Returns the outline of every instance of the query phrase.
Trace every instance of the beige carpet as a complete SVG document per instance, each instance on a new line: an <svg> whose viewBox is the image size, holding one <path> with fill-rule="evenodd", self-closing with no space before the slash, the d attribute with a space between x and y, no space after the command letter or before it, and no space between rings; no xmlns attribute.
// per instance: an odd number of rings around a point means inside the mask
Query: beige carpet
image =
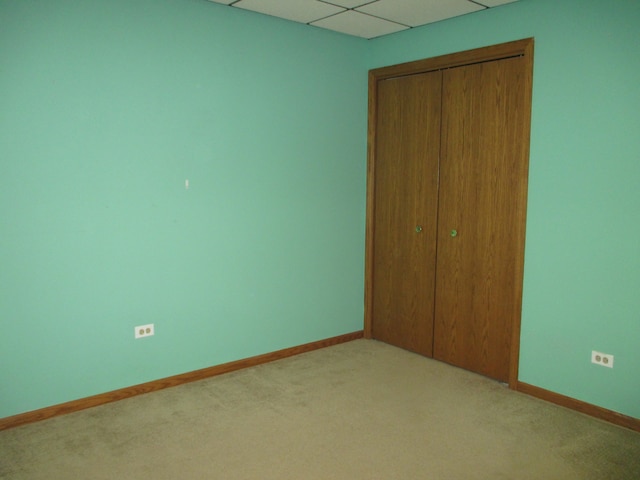
<svg viewBox="0 0 640 480"><path fill-rule="evenodd" d="M640 479L640 434L514 392L488 379L374 341L359 340L261 366L0 432L0 479L80 479L418 479L453 480L488 479L583 480Z"/></svg>

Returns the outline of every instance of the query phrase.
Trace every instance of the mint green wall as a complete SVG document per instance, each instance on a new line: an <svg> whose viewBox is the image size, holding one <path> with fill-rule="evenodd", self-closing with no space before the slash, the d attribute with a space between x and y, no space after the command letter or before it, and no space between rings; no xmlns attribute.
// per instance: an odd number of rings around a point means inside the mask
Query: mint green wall
<svg viewBox="0 0 640 480"><path fill-rule="evenodd" d="M0 1L0 417L360 329L362 325L367 69L528 37L535 37L534 89L520 380L625 414L640 418L640 240L640 113L639 1L527 0L378 39L366 41L198 0L149 0L97 2ZM614 370L589 364L592 348L616 355ZM134 341L133 325L156 323L155 337Z"/></svg>
<svg viewBox="0 0 640 480"><path fill-rule="evenodd" d="M0 13L0 418L127 386L362 329L366 138L366 41L199 0L20 1L1 0ZM133 326L155 322L156 336L134 341Z"/></svg>
<svg viewBox="0 0 640 480"><path fill-rule="evenodd" d="M640 416L640 1L620 0L611 3L593 0L522 0L512 4L372 41L371 68L529 37L535 37L534 81L527 234L521 344L520 380L634 417ZM615 355L614 370L590 364L590 354L593 349Z"/></svg>

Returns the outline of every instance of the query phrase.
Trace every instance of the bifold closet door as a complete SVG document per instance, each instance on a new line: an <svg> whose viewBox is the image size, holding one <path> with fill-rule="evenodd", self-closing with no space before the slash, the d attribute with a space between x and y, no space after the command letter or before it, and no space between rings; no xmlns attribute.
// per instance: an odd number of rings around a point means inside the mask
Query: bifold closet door
<svg viewBox="0 0 640 480"><path fill-rule="evenodd" d="M443 73L442 122L437 264L434 335L434 358L506 382L509 378L513 326L520 316L526 199L528 132L524 56L447 69Z"/></svg>
<svg viewBox="0 0 640 480"><path fill-rule="evenodd" d="M372 298L372 333L374 338L427 356L432 356L436 243L436 222L438 194L438 162L440 138L441 72L432 72L386 79L378 83L378 95L375 148L375 206L374 255Z"/></svg>

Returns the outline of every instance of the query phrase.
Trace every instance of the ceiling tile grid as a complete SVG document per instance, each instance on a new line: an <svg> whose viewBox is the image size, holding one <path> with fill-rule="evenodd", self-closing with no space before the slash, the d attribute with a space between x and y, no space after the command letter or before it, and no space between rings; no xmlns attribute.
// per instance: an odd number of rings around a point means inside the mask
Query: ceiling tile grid
<svg viewBox="0 0 640 480"><path fill-rule="evenodd" d="M378 0L320 0L326 3L330 3L336 5L349 9L353 9L364 5L370 3L377 1Z"/></svg>
<svg viewBox="0 0 640 480"><path fill-rule="evenodd" d="M317 0L240 0L232 3L232 6L291 20L298 22L307 24L322 18L332 16L345 11L345 8L334 5Z"/></svg>
<svg viewBox="0 0 640 480"><path fill-rule="evenodd" d="M449 0L445 1L431 0L405 0L401 1L393 0L380 0L358 8L358 11L362 12L413 27L435 22L476 11L487 8L467 0Z"/></svg>
<svg viewBox="0 0 640 480"><path fill-rule="evenodd" d="M410 27L381 18L362 13L356 10L348 10L343 13L315 21L310 23L311 25L365 38L373 38L379 36L397 32Z"/></svg>
<svg viewBox="0 0 640 480"><path fill-rule="evenodd" d="M463 15L513 2L518 0L209 0L209 1L286 19L351 35L369 39Z"/></svg>

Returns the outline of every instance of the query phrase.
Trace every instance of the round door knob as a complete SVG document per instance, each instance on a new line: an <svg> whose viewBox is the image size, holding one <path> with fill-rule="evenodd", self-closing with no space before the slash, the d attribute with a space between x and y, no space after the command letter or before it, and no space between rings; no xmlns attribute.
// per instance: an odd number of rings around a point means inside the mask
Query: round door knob
<svg viewBox="0 0 640 480"><path fill-rule="evenodd" d="M450 236L452 237L456 237L458 233L457 230L453 229L454 230L451 230Z"/></svg>
<svg viewBox="0 0 640 480"><path fill-rule="evenodd" d="M422 231L423 229L421 225L419 225L415 227L416 234L417 233L423 232Z"/></svg>

